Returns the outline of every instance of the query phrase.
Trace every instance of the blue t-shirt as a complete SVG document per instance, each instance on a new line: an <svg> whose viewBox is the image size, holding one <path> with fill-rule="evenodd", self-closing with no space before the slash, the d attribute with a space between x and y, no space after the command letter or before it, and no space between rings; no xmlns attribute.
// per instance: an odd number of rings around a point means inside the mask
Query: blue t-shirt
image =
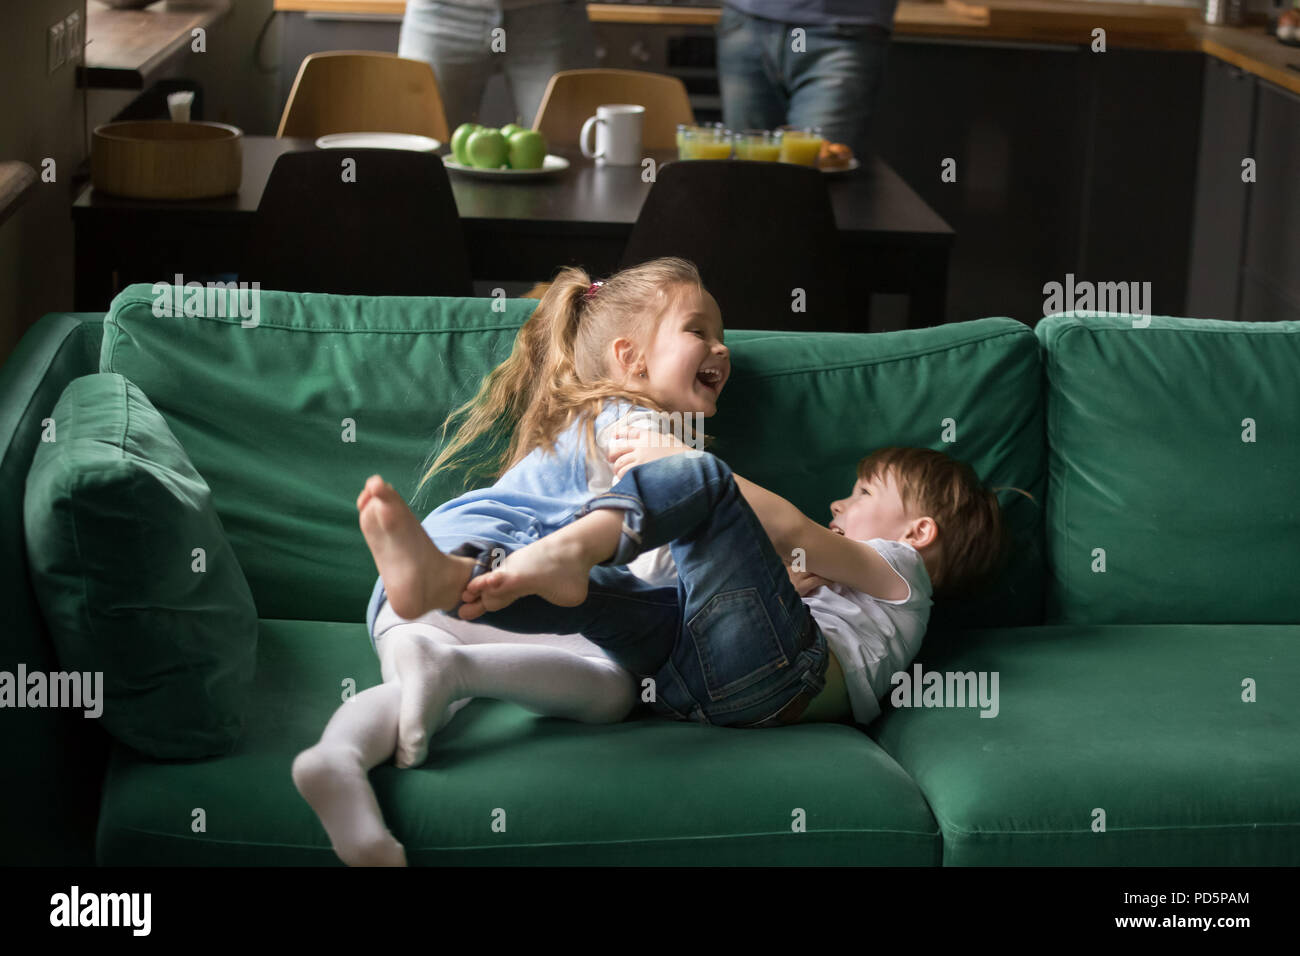
<svg viewBox="0 0 1300 956"><path fill-rule="evenodd" d="M728 5L749 15L791 24L824 25L836 24L853 25L877 25L891 30L898 0L726 0Z"/></svg>
<svg viewBox="0 0 1300 956"><path fill-rule="evenodd" d="M553 451L536 448L501 476L493 485L460 495L434 509L421 523L439 550L447 553L470 541L482 546L485 551L501 545L508 554L568 524L581 507L592 498L589 464L599 471L598 451L587 449L585 420L579 418L557 437ZM622 400L607 400L595 423L596 432L635 412L654 416L655 412ZM377 578L367 610L367 625L371 634L385 594L381 578Z"/></svg>

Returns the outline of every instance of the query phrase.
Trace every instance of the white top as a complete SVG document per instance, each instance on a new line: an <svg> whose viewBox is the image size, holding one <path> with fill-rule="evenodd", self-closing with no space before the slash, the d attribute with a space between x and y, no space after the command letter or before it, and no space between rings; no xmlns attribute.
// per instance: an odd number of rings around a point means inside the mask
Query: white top
<svg viewBox="0 0 1300 956"><path fill-rule="evenodd" d="M919 650L930 616L932 585L920 554L908 543L876 537L864 543L874 548L909 585L908 597L895 601L880 599L840 584L823 586L803 598L842 668L855 722L866 725L882 713L878 700L890 693L892 675L907 669Z"/></svg>
<svg viewBox="0 0 1300 956"><path fill-rule="evenodd" d="M607 458L609 443L616 428L625 426L671 434L668 418L647 410L635 410L599 430L596 434L598 457L588 459L588 482L590 493L594 495L606 493L615 482L612 467ZM675 586L678 579L677 570L668 546L664 545L641 554L627 565L628 570L639 578L655 586Z"/></svg>

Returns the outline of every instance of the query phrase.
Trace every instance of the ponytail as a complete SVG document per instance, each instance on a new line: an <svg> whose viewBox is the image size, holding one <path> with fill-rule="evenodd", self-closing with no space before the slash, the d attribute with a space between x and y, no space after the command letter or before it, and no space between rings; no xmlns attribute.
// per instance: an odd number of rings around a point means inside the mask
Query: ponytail
<svg viewBox="0 0 1300 956"><path fill-rule="evenodd" d="M445 443L420 481L417 491L438 472L467 465L465 451L477 440L490 432L519 424L562 361L556 357L572 353L572 345L580 317L581 297L590 283L580 269L566 269L549 287L532 314L519 330L510 356L487 375L473 398L454 409L443 423L440 437ZM507 451L468 469L467 477L486 470L494 480L517 459L520 431L516 429ZM448 430L458 423L453 439L446 443Z"/></svg>

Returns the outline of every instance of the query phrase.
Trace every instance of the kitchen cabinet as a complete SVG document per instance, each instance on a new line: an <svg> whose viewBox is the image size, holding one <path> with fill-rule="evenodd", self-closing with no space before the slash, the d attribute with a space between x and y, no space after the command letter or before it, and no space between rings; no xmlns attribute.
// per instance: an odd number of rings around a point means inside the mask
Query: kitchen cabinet
<svg viewBox="0 0 1300 956"><path fill-rule="evenodd" d="M956 231L949 287L949 321L1005 314L1032 325L1044 314L1044 284L1074 278L1096 282L1151 282L1153 311L1177 314L1184 310L1203 56L1195 52L1114 50L1095 54L1086 45L920 40L895 37L879 102L873 139L882 156ZM957 161L957 182L941 180L941 162L949 156Z"/></svg>
<svg viewBox="0 0 1300 956"><path fill-rule="evenodd" d="M1300 96L1259 80L1256 102L1253 150L1257 165L1257 182L1251 183L1240 278L1240 302L1238 318L1255 321L1300 321Z"/></svg>
<svg viewBox="0 0 1300 956"><path fill-rule="evenodd" d="M1199 140L1187 299L1187 314L1205 318L1237 319L1240 268L1248 198L1255 185L1242 182L1243 160L1251 156L1251 139L1256 87L1256 78L1236 67L1213 58L1206 59L1202 92L1203 105Z"/></svg>

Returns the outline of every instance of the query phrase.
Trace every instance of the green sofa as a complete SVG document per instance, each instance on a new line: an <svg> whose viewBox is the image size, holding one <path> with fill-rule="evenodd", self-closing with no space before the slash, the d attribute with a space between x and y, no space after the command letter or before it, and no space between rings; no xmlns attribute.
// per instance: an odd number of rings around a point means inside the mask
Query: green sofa
<svg viewBox="0 0 1300 956"><path fill-rule="evenodd" d="M821 518L851 484L857 459L882 444L928 445L970 462L999 494L1017 546L1000 582L977 600L937 604L918 662L925 672L997 674L999 700L992 720L977 707L890 706L870 727L813 724L753 732L665 722L640 711L616 726L535 717L509 702L475 700L437 738L423 767L371 773L384 814L412 864L1293 865L1300 863L1300 447L1300 323L1249 323L1060 314L1030 327L1005 317L878 335L732 331L733 375L710 426L714 451L735 469ZM64 709L0 709L0 864L338 865L323 830L290 781L292 756L317 739L349 678L361 689L380 680L362 620L376 572L358 527L354 501L366 475L379 472L410 497L448 409L469 397L486 371L505 357L534 300L383 298L261 292L259 325L245 329L237 318L155 317L149 285L128 286L104 314L47 314L0 370L0 513L6 607L0 671L59 669L23 550L23 488L45 418L71 379L99 371L118 371L149 396L203 477L253 595L259 621L255 686L241 741L228 757L156 761L112 740L94 720ZM419 517L459 489L448 476L412 503ZM343 420L354 421L354 441L340 440Z"/></svg>

